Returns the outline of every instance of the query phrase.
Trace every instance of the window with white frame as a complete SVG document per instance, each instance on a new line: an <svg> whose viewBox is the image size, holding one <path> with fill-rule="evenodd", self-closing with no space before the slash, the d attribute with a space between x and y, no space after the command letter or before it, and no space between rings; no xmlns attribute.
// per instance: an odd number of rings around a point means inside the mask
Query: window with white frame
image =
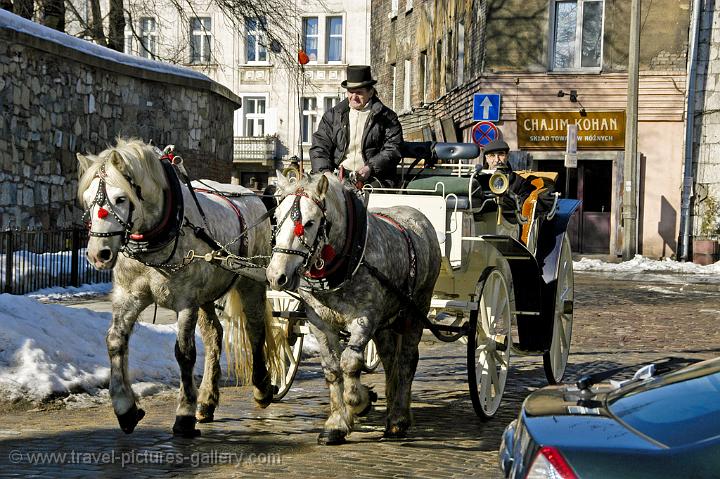
<svg viewBox="0 0 720 479"><path fill-rule="evenodd" d="M303 144L310 144L312 140L312 135L315 129L318 114L317 109L317 98L313 97L303 97L301 100L302 113L301 134L301 139Z"/></svg>
<svg viewBox="0 0 720 479"><path fill-rule="evenodd" d="M265 135L265 129L266 99L263 97L243 97L244 115L244 135L248 137L257 137Z"/></svg>
<svg viewBox="0 0 720 479"><path fill-rule="evenodd" d="M266 23L264 19L248 18L245 23L246 31L246 62L267 62L267 49L264 43L265 39Z"/></svg>
<svg viewBox="0 0 720 479"><path fill-rule="evenodd" d="M339 16L326 17L326 42L327 62L342 62L343 33L343 19Z"/></svg>
<svg viewBox="0 0 720 479"><path fill-rule="evenodd" d="M158 53L157 30L157 26L156 19L151 17L142 17L139 24L140 28L139 34L140 40L138 50L138 54L142 57L153 59L156 59Z"/></svg>
<svg viewBox="0 0 720 479"><path fill-rule="evenodd" d="M399 8L399 0L392 0L391 3L391 14L390 12L391 17L397 17L398 12Z"/></svg>
<svg viewBox="0 0 720 479"><path fill-rule="evenodd" d="M334 96L330 97L324 97L323 102L324 107L323 112L326 112L330 110L338 104L340 100L338 96Z"/></svg>
<svg viewBox="0 0 720 479"><path fill-rule="evenodd" d="M193 17L190 21L191 40L190 45L190 63L209 63L211 56L211 45L212 41L211 28L211 21L210 17Z"/></svg>
<svg viewBox="0 0 720 479"><path fill-rule="evenodd" d="M406 12L408 12L413 9L413 0L406 0Z"/></svg>
<svg viewBox="0 0 720 479"><path fill-rule="evenodd" d="M318 17L304 17L302 20L302 35L303 49L311 61L318 61L318 43L319 36Z"/></svg>
<svg viewBox="0 0 720 479"><path fill-rule="evenodd" d="M551 62L550 69L555 71L588 69L599 70L601 66L602 54L603 20L603 0L556 0L552 3L553 35L551 46Z"/></svg>
<svg viewBox="0 0 720 479"><path fill-rule="evenodd" d="M132 28L130 21L126 18L126 25L124 29L124 53L131 55L134 54L134 48L133 50L134 40L134 36Z"/></svg>
<svg viewBox="0 0 720 479"><path fill-rule="evenodd" d="M411 110L411 68L412 68L410 60L405 60L404 65L404 81L403 104L403 110L407 111Z"/></svg>

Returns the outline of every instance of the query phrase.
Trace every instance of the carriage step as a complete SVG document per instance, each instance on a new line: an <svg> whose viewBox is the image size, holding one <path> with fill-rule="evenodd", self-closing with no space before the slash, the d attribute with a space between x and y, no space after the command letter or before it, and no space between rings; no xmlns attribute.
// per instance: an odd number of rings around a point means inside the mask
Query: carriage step
<svg viewBox="0 0 720 479"><path fill-rule="evenodd" d="M478 310L478 303L474 301L464 301L449 299L437 299L433 298L431 302L431 308L450 309L459 309L469 311Z"/></svg>

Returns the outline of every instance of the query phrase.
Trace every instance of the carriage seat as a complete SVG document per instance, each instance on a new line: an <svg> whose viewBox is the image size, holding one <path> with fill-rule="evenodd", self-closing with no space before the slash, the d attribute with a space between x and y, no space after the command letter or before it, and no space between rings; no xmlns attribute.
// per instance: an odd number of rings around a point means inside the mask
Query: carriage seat
<svg viewBox="0 0 720 479"><path fill-rule="evenodd" d="M554 185L558 177L558 172L517 171L516 173L529 181L533 188L522 204L521 211L522 215L530 220L522 226L521 239L527 246L530 233L533 229L537 230L542 220L551 212L544 208L538 208L538 203L540 195L550 193L554 190Z"/></svg>
<svg viewBox="0 0 720 479"><path fill-rule="evenodd" d="M444 190L448 209L466 210L470 208L470 199L468 195L472 180L472 190L477 192L477 197L481 197L482 191L479 184L475 178L452 176L435 175L433 176L421 177L413 180L408 184L407 188L411 190L423 190L422 192L418 191L410 191L409 194L429 194L442 195ZM444 188L435 189L438 183L442 184ZM482 203L479 200L478 204Z"/></svg>
<svg viewBox="0 0 720 479"><path fill-rule="evenodd" d="M441 160L451 160L474 159L480 157L480 150L478 146L473 143L456 143L434 142L403 142L400 146L401 155L405 158L424 159L427 164L433 165Z"/></svg>

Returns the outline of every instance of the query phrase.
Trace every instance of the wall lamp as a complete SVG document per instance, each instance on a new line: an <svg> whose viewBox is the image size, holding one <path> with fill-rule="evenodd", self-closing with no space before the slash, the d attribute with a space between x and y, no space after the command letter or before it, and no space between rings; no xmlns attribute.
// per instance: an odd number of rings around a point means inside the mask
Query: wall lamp
<svg viewBox="0 0 720 479"><path fill-rule="evenodd" d="M568 93L564 92L563 90L559 90L557 94L558 97L563 97L568 94L569 100L574 103L578 103L580 107L579 113L583 117L587 116L587 112L582 104L578 99L577 90L572 90Z"/></svg>

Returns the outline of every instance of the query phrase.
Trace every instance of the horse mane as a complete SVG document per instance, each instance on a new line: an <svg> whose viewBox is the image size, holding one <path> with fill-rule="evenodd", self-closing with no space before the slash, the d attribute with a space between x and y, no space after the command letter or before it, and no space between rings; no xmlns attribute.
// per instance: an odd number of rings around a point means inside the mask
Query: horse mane
<svg viewBox="0 0 720 479"><path fill-rule="evenodd" d="M136 138L124 138L118 137L116 141L116 146L109 147L97 155L88 154L86 158L92 161L80 177L78 184L78 195L81 202L83 193L87 190L95 177L99 174L99 170L104 166L106 182L125 191L138 212L138 219L144 219L143 205L156 205L160 208L162 201L162 191L167 188L167 182L163 168L159 160L161 153L159 149ZM129 178L140 187L144 200L140 200L135 189L128 180Z"/></svg>

